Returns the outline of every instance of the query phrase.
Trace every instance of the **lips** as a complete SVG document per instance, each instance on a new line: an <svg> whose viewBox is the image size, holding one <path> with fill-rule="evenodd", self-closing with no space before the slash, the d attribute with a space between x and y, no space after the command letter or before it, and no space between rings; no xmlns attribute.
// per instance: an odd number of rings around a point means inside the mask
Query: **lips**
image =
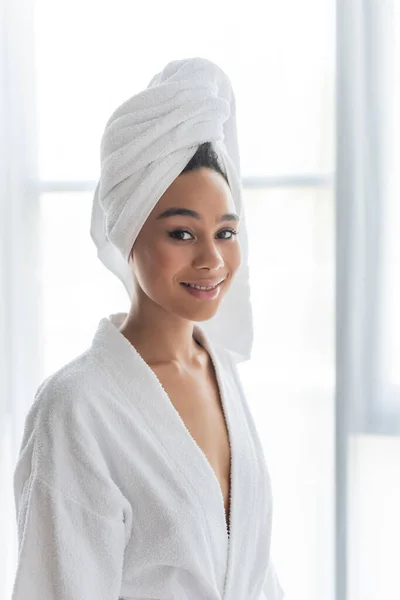
<svg viewBox="0 0 400 600"><path fill-rule="evenodd" d="M208 279L206 280L183 282L181 282L181 284L186 285L194 285L204 287L215 287L224 281L226 279L218 279L210 280L212 279Z"/></svg>
<svg viewBox="0 0 400 600"><path fill-rule="evenodd" d="M199 286L199 284L193 284L182 282L180 283L187 293L198 299L203 301L216 299L219 296L222 284L225 280L213 280L216 282L211 286Z"/></svg>

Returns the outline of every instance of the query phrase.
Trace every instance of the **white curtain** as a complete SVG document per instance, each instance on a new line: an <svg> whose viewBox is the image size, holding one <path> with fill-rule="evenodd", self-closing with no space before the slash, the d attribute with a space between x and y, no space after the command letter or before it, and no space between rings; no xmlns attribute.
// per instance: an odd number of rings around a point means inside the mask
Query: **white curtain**
<svg viewBox="0 0 400 600"><path fill-rule="evenodd" d="M398 573L400 546L400 255L399 167L400 153L399 109L400 105L400 40L399 3L391 0L337 0L337 147L336 184L337 267L336 280L337 317L336 378L337 538L336 542L337 600L374 600L400 597L400 579Z"/></svg>

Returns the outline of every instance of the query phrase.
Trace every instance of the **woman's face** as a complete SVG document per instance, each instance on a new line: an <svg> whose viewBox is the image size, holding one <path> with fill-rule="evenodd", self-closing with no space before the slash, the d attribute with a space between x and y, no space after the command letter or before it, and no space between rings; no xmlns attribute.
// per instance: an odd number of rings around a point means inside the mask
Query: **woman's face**
<svg viewBox="0 0 400 600"><path fill-rule="evenodd" d="M237 238L238 222L235 217L235 207L229 186L223 176L211 169L204 167L195 171L186 172L176 178L160 199L146 221L136 240L131 253L132 268L137 284L140 301L152 301L168 311L192 321L208 320L216 313L221 302L228 290L241 261L240 246ZM197 284L203 286L218 286L210 292L197 291L185 284Z"/></svg>

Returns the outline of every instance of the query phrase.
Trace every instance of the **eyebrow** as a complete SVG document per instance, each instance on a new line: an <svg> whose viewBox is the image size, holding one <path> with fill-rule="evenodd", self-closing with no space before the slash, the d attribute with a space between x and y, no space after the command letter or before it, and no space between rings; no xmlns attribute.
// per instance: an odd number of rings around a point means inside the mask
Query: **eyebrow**
<svg viewBox="0 0 400 600"><path fill-rule="evenodd" d="M167 218L173 216L188 216L200 220L202 219L201 215L197 212L193 210L184 208L177 208L173 207L166 210L159 215L158 215L157 219L162 219ZM234 221L239 222L239 216L235 213L228 213L215 220L217 223L227 221Z"/></svg>

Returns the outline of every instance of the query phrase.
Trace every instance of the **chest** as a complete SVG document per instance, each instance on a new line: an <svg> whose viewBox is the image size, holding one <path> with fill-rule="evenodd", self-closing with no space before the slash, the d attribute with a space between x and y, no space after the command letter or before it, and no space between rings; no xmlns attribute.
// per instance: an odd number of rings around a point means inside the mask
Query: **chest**
<svg viewBox="0 0 400 600"><path fill-rule="evenodd" d="M228 530L229 530L230 494L230 450L229 435L226 423L214 369L211 360L205 369L196 373L179 374L173 373L165 368L153 368L154 371L173 405L191 436L205 456L214 472L221 489L224 502Z"/></svg>

